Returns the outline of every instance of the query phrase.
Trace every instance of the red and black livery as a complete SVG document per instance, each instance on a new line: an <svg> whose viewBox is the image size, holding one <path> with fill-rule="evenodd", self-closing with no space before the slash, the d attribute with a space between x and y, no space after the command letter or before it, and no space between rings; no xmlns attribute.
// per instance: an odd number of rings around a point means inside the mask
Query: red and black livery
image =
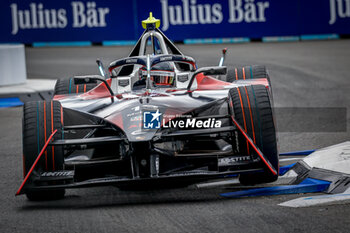
<svg viewBox="0 0 350 233"><path fill-rule="evenodd" d="M58 81L55 88L55 95L52 101L29 102L25 104L23 120L23 158L24 180L16 194L26 194L30 200L54 199L63 198L66 189L73 188L109 185L125 188L141 188L185 186L198 182L238 174L242 184L252 184L275 181L278 176L278 156L271 87L268 74L264 66L251 66L227 68L223 65L224 55L219 66L197 68L195 60L182 54L172 42L156 27L147 27L128 57L110 63L107 73L99 60L98 65L101 75L78 76ZM164 127L170 122L177 122L188 118L195 121L220 121L220 127L188 127L182 128L175 124L170 127ZM158 111L163 117L161 128L149 129L144 127L143 116L144 111Z"/></svg>

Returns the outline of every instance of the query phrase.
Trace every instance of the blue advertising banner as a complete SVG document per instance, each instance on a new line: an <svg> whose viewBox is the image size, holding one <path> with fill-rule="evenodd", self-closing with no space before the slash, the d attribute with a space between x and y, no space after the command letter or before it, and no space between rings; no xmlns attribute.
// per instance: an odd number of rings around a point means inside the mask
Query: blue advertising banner
<svg viewBox="0 0 350 233"><path fill-rule="evenodd" d="M1 22L0 35L0 42L20 42L24 43L43 42L88 41L94 42L111 41L123 41L136 40L142 32L141 20L146 19L151 11L155 17L161 19L161 29L173 40L178 41L197 38L233 38L242 37L257 38L279 36L295 36L317 34L350 34L350 0L215 0L131 0L127 1L119 0L66 0L56 1L34 0L2 0L0 4L0 18Z"/></svg>
<svg viewBox="0 0 350 233"><path fill-rule="evenodd" d="M25 43L45 41L86 41L99 42L105 40L129 40L135 38L133 6L133 1L75 1L63 0L59 1L27 0L1 0L0 19L2 23L0 34L0 42L21 42Z"/></svg>
<svg viewBox="0 0 350 233"><path fill-rule="evenodd" d="M143 18L147 17L147 12L153 10L153 14L162 16L161 21L161 29L171 38L175 40L180 40L186 38L212 38L235 37L241 37L260 38L264 36L293 35L298 35L297 14L298 7L294 0L285 0L281 1L275 0L271 1L265 0L229 0L223 1L201 0L159 0L160 4L155 7L148 6L147 1L142 1L138 2L138 13L139 17Z"/></svg>
<svg viewBox="0 0 350 233"><path fill-rule="evenodd" d="M300 13L299 20L300 30L300 34L325 34L329 33L346 34L350 34L350 0L309 0L305 1L301 0L299 4L300 4Z"/></svg>

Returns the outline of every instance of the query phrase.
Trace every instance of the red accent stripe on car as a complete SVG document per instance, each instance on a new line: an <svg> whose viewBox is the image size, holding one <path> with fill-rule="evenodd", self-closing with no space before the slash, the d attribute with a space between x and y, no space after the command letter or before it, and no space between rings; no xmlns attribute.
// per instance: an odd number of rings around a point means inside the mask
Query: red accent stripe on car
<svg viewBox="0 0 350 233"><path fill-rule="evenodd" d="M76 93L80 92L79 91L79 85L77 85L76 88Z"/></svg>
<svg viewBox="0 0 350 233"><path fill-rule="evenodd" d="M268 160L265 159L263 154L260 150L253 142L250 138L244 131L242 128L234 118L232 115L231 118L234 123L247 140L253 148L264 163L269 169L272 173L273 175L277 175L277 172L273 167Z"/></svg>
<svg viewBox="0 0 350 233"><path fill-rule="evenodd" d="M22 189L31 174L36 166L42 155L46 149L49 143L57 131L57 128L49 137L47 141L46 141L44 146L37 157L32 166L25 177L21 185L16 193L16 195L22 194L21 193Z"/></svg>
<svg viewBox="0 0 350 233"><path fill-rule="evenodd" d="M235 68L235 75L237 81L238 79L238 77L237 68Z"/></svg>
<svg viewBox="0 0 350 233"><path fill-rule="evenodd" d="M84 84L84 94L86 91L86 84Z"/></svg>
<svg viewBox="0 0 350 233"><path fill-rule="evenodd" d="M243 74L243 79L245 80L246 79L245 74L245 70L243 66L242 70Z"/></svg>

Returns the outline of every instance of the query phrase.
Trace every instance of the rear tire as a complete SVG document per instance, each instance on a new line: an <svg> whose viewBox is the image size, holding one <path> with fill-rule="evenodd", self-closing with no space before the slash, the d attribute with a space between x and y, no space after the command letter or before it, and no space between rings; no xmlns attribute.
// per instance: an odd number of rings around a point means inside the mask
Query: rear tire
<svg viewBox="0 0 350 233"><path fill-rule="evenodd" d="M237 121L252 139L254 142L270 162L273 167L278 171L279 165L275 124L269 93L265 86L261 85L253 85L249 86L245 86L236 88L232 88L229 92L229 107L233 115ZM247 185L270 182L277 180L278 175L272 175L270 171L266 170L263 174L259 173L251 174L244 174L239 177L241 183ZM244 136L239 133L238 140L238 150L241 155L252 155L253 150L244 137Z"/></svg>
<svg viewBox="0 0 350 233"><path fill-rule="evenodd" d="M61 105L58 101L40 101L38 102L26 102L23 109L23 161L24 177L27 174L40 152L49 136L50 136L55 129L58 129L53 139L63 139L63 111ZM34 171L39 172L61 170L63 169L64 159L64 152L62 146L48 146L46 152L43 154ZM28 199L33 201L44 200L53 200L63 198L66 190L50 190L48 191L27 191L26 194Z"/></svg>
<svg viewBox="0 0 350 233"><path fill-rule="evenodd" d="M98 85L94 83L90 84L86 84L76 85L74 83L74 78L70 78L68 79L58 79L55 86L54 91L54 95L58 95L75 94L79 94L84 93L92 89Z"/></svg>

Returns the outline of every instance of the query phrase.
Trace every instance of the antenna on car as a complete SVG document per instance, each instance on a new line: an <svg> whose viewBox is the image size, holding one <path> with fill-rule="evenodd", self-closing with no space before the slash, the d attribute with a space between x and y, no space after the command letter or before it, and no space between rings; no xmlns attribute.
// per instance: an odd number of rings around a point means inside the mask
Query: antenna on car
<svg viewBox="0 0 350 233"><path fill-rule="evenodd" d="M100 59L97 59L96 62L98 66L99 71L102 77L105 77L103 78L107 79L107 75L105 70L103 64Z"/></svg>
<svg viewBox="0 0 350 233"><path fill-rule="evenodd" d="M222 51L222 55L219 62L219 66L223 66L226 54L227 50L227 48L224 48Z"/></svg>

